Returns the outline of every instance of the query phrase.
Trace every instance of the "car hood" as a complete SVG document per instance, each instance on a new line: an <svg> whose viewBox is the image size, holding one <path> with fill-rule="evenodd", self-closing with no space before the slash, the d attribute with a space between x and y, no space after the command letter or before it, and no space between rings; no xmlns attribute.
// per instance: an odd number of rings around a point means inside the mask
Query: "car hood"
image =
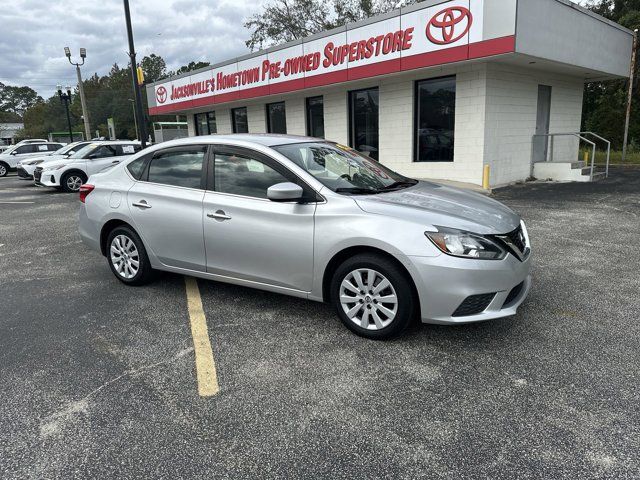
<svg viewBox="0 0 640 480"><path fill-rule="evenodd" d="M68 158L61 156L53 156L48 158L42 163L38 166L44 169L49 169L58 167L64 165L73 163L78 161L78 159L74 159Z"/></svg>
<svg viewBox="0 0 640 480"><path fill-rule="evenodd" d="M501 203L481 194L431 182L421 181L415 186L398 191L374 195L358 196L353 197L360 208L369 213L392 216L422 223L426 226L441 226L459 229L481 234L488 234L507 233L512 231L520 224L520 217L509 208Z"/></svg>
<svg viewBox="0 0 640 480"><path fill-rule="evenodd" d="M18 163L25 164L30 164L34 162L35 161L41 161L39 160L48 161L53 159L64 158L62 157L64 156L47 154L48 155L38 155L30 156L18 162Z"/></svg>

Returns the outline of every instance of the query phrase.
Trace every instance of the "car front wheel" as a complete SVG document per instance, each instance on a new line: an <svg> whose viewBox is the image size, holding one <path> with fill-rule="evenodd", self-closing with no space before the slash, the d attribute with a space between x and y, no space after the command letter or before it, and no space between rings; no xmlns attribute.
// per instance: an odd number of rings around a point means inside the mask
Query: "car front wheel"
<svg viewBox="0 0 640 480"><path fill-rule="evenodd" d="M8 171L9 170L7 165L5 163L1 162L0 163L0 177L4 177L7 175Z"/></svg>
<svg viewBox="0 0 640 480"><path fill-rule="evenodd" d="M399 335L413 320L415 303L411 281L406 274L395 262L381 255L369 254L359 254L345 261L335 272L331 286L332 301L340 318L347 328L361 336L372 339L384 340Z"/></svg>
<svg viewBox="0 0 640 480"><path fill-rule="evenodd" d="M61 186L63 190L68 193L74 193L79 192L81 185L85 183L87 179L83 174L75 172L71 172L63 175L61 179Z"/></svg>
<svg viewBox="0 0 640 480"><path fill-rule="evenodd" d="M145 249L140 238L132 229L123 226L115 228L109 235L107 241L107 256L109 265L114 275L122 282L128 285L136 286L148 283L152 280L153 272Z"/></svg>

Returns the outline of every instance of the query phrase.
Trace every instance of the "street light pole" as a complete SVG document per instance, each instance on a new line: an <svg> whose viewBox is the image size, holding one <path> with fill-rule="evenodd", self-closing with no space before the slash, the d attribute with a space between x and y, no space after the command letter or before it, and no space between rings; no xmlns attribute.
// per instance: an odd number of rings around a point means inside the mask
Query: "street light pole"
<svg viewBox="0 0 640 480"><path fill-rule="evenodd" d="M84 124L85 132L85 140L91 140L90 124L87 105L85 96L81 74L80 66L84 65L86 57L86 48L80 48L80 55L82 59L82 63L72 62L71 57L71 53L69 47L64 47L65 54L71 64L75 65L76 69L77 77L83 115Z"/></svg>
<svg viewBox="0 0 640 480"><path fill-rule="evenodd" d="M62 88L59 84L57 87L57 92L61 102L65 107L67 121L69 134L69 143L72 143L74 141L69 110L69 105L71 101L71 87L67 86L66 89L66 93L63 93Z"/></svg>
<svg viewBox="0 0 640 480"><path fill-rule="evenodd" d="M129 46L129 50L131 73L135 98L137 129L142 148L146 148L146 124L143 111L142 96L137 79L137 71L136 56L133 37L129 4L129 0L123 0L124 4L125 16Z"/></svg>
<svg viewBox="0 0 640 480"><path fill-rule="evenodd" d="M133 114L135 127L136 131L136 135L138 135L138 125L136 117L135 100L133 99L128 99L132 104Z"/></svg>

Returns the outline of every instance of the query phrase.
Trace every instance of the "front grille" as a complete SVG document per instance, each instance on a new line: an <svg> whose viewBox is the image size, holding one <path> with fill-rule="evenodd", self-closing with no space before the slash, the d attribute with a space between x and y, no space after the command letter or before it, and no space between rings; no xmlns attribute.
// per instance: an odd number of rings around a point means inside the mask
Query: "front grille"
<svg viewBox="0 0 640 480"><path fill-rule="evenodd" d="M483 312L490 304L495 296L495 293L490 293L486 294L473 295L466 298L460 305L453 314L453 317L461 317L475 315Z"/></svg>
<svg viewBox="0 0 640 480"><path fill-rule="evenodd" d="M506 235L520 251L520 252L524 252L526 245L524 241L524 237L522 233L522 228L520 224L515 230L507 234Z"/></svg>
<svg viewBox="0 0 640 480"><path fill-rule="evenodd" d="M520 294L524 286L524 282L522 282L519 284L510 291L503 304L503 308L510 306L510 305Z"/></svg>
<svg viewBox="0 0 640 480"><path fill-rule="evenodd" d="M518 260L523 261L526 259L530 251L526 244L523 230L520 224L516 229L508 233L500 235L495 235L495 238L502 242L502 243Z"/></svg>
<svg viewBox="0 0 640 480"><path fill-rule="evenodd" d="M34 172L34 178L36 181L40 181L43 169L42 167L36 167L35 171Z"/></svg>

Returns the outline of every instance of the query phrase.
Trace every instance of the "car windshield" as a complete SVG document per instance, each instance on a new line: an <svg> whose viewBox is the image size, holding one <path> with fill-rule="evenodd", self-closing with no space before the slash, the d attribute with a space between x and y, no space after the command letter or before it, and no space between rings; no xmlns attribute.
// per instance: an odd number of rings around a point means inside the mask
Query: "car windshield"
<svg viewBox="0 0 640 480"><path fill-rule="evenodd" d="M3 151L2 154L9 154L13 151L17 149L18 147L19 146L15 145L13 146L12 146Z"/></svg>
<svg viewBox="0 0 640 480"><path fill-rule="evenodd" d="M65 146L53 153L56 155L61 155L70 154L75 153L73 152L77 150L82 147L81 146L75 143L73 143Z"/></svg>
<svg viewBox="0 0 640 480"><path fill-rule="evenodd" d="M312 175L323 184L335 192L351 194L374 194L406 188L415 185L417 181L401 175L387 168L375 160L349 147L329 142L310 142L276 146L272 148L282 154Z"/></svg>
<svg viewBox="0 0 640 480"><path fill-rule="evenodd" d="M85 158L95 149L99 146L99 145L100 144L92 143L83 147L79 150L69 156L69 158L74 159L78 159Z"/></svg>

